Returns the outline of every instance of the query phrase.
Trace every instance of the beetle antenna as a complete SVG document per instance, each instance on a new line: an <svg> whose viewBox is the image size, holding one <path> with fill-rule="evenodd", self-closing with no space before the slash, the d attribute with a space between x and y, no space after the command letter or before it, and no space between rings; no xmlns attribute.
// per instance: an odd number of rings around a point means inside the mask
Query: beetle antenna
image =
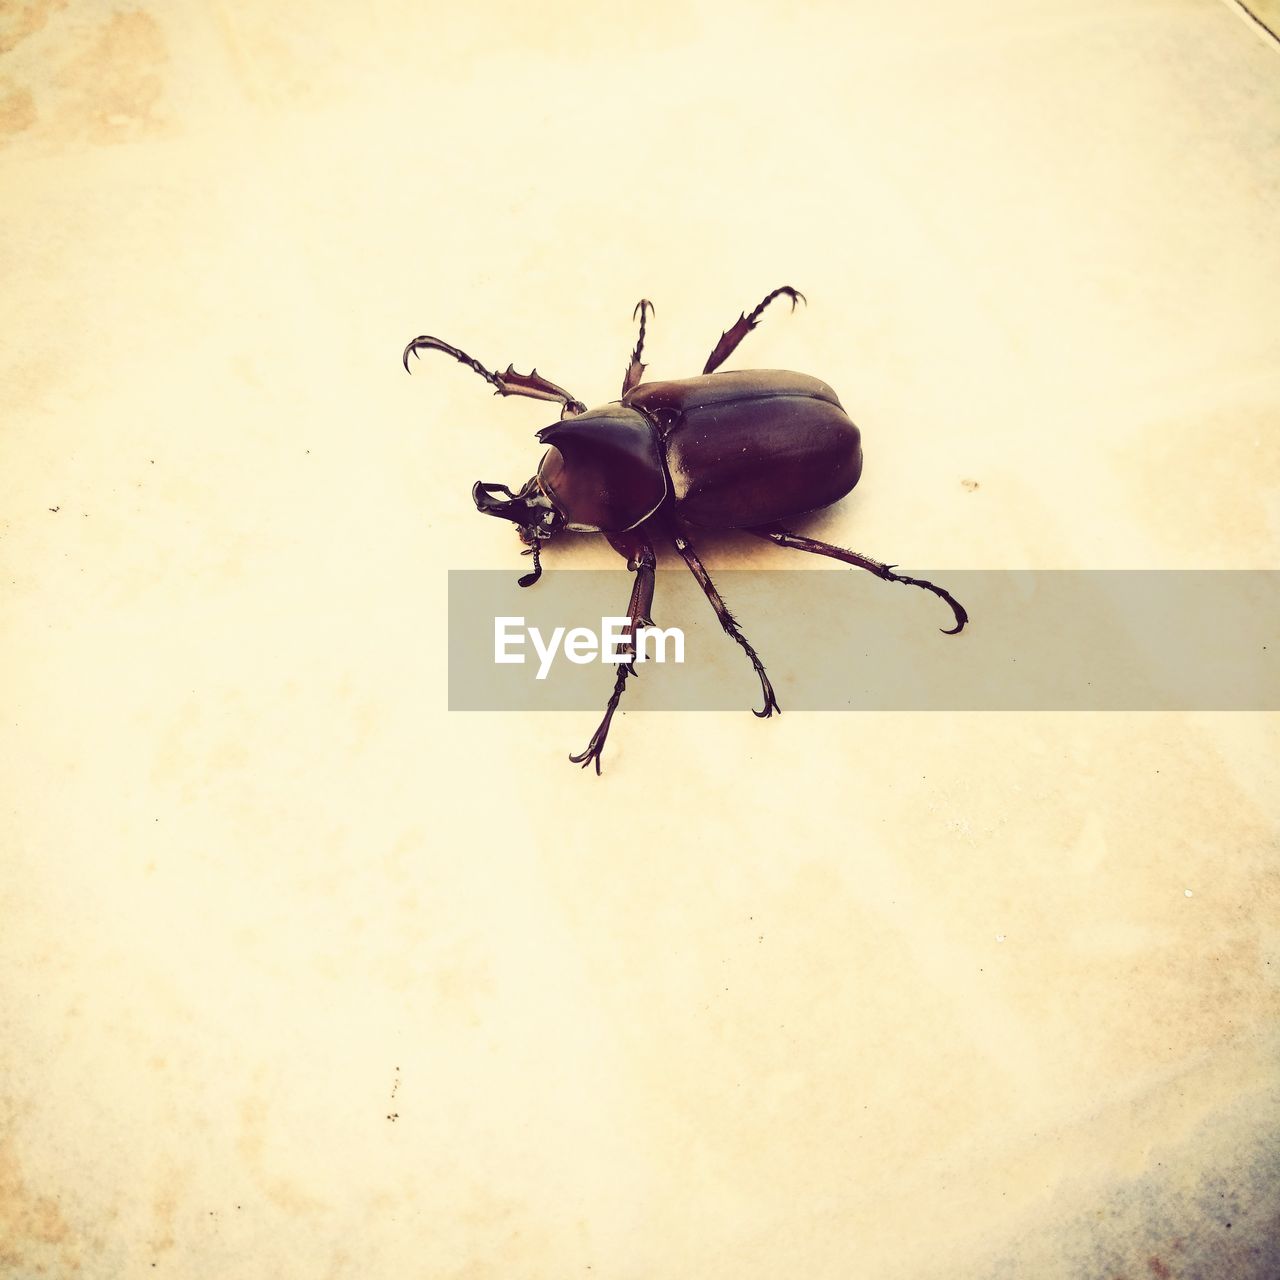
<svg viewBox="0 0 1280 1280"><path fill-rule="evenodd" d="M531 546L521 554L533 556L533 571L519 578L518 585L522 587L530 587L538 581L542 572L540 560L540 545L536 539Z"/></svg>

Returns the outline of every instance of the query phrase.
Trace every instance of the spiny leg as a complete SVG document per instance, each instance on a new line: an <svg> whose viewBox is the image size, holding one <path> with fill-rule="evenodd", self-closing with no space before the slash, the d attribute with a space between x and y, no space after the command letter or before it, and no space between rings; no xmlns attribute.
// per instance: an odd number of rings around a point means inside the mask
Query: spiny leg
<svg viewBox="0 0 1280 1280"><path fill-rule="evenodd" d="M739 629L735 619L721 598L704 566L687 540L682 535L675 535L674 544L701 587L715 611L724 631L744 649L761 681L764 703L763 710L753 712L758 718L769 718L775 710L780 714L781 710L763 664L753 647Z"/></svg>
<svg viewBox="0 0 1280 1280"><path fill-rule="evenodd" d="M750 314L742 314L730 329L724 332L704 366L703 374L709 374L719 367L733 352L742 340L757 324L764 311L773 300L784 295L790 298L794 312L797 300L807 302L803 295L790 286L784 286L769 293Z"/></svg>
<svg viewBox="0 0 1280 1280"><path fill-rule="evenodd" d="M584 751L568 758L583 767L594 762L597 775L601 773L601 758L612 718L619 704L628 676L634 674L635 634L637 627L649 624L654 591L656 558L653 547L643 536L636 534L609 535L609 542L628 560L628 567L636 574L627 612L628 622L626 632L632 662L619 663L615 684L603 717Z"/></svg>
<svg viewBox="0 0 1280 1280"><path fill-rule="evenodd" d="M425 349L442 351L469 367L496 388L495 395L515 395L561 403L562 409L561 417L585 412L585 405L562 388L539 375L536 368L528 375L517 374L512 365L502 374L487 369L471 356L437 338L422 334L406 345L402 358L406 371L411 371L408 363L410 354L420 359L420 351Z"/></svg>
<svg viewBox="0 0 1280 1280"><path fill-rule="evenodd" d="M951 608L957 624L951 629L941 629L944 634L958 634L969 620L966 610L948 591L928 581L914 578L894 572L895 567L822 541L795 534L776 524L748 528L747 532L774 542L778 545L827 556L869 571L885 581L903 583L923 588L943 599Z"/></svg>
<svg viewBox="0 0 1280 1280"><path fill-rule="evenodd" d="M646 367L641 361L646 333L647 313L652 312L656 314L656 307L647 299L641 299L633 312L633 321L638 316L640 323L638 339L625 375L622 390L623 397L640 382Z"/></svg>

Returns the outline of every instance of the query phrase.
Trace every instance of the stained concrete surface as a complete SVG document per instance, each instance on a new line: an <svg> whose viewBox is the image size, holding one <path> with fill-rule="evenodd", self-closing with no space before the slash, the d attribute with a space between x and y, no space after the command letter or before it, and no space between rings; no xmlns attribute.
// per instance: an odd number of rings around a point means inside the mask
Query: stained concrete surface
<svg viewBox="0 0 1280 1280"><path fill-rule="evenodd" d="M1235 8L1214 0L670 4L617 7L62 3L10 4L0 19L6 305L0 529L4 613L0 1273L16 1276L360 1276L1265 1277L1280 1271L1275 1229L1277 757L1274 715L790 714L763 724L741 713L621 715L600 780L565 763L595 716L447 713L443 622L448 568L524 567L509 529L473 513L470 483L529 475L545 407L502 399L443 358L405 378L398 353L412 334L438 333L495 366L536 367L590 402L616 396L640 296L657 301L647 352L655 376L692 374L725 326L777 284L805 290L808 309L768 315L737 363L809 370L834 384L866 435L864 483L810 530L910 568L1269 568L1276 564L1280 329L1280 51ZM778 550L733 539L702 550L711 567L777 566ZM548 572L614 563L607 546L585 538L547 553Z"/></svg>

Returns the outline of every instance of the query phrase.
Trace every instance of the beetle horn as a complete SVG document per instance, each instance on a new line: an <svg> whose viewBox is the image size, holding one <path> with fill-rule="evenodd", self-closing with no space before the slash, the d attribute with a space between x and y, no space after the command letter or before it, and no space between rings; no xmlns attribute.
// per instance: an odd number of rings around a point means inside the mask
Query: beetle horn
<svg viewBox="0 0 1280 1280"><path fill-rule="evenodd" d="M553 535L559 518L558 513L549 500L538 488L536 478L532 478L515 494L505 485L479 481L473 486L472 495L477 509L484 513L508 519L517 525L521 541L526 544L525 554L533 557L533 570L519 579L521 587L533 586L541 576L540 541Z"/></svg>
<svg viewBox="0 0 1280 1280"><path fill-rule="evenodd" d="M524 514L524 505L506 485L477 481L473 487L472 496L477 509L482 512L517 520ZM512 507L519 507L518 512L513 512Z"/></svg>
<svg viewBox="0 0 1280 1280"><path fill-rule="evenodd" d="M477 481L472 490L473 501L480 512L505 518L521 526L535 526L549 532L555 514L551 501L539 488L536 478L532 478L517 492L512 492L506 485Z"/></svg>

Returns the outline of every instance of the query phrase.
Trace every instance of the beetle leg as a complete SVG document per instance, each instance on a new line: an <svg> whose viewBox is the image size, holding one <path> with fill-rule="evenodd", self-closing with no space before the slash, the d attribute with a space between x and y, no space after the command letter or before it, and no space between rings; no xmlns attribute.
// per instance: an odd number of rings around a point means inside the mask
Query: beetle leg
<svg viewBox="0 0 1280 1280"><path fill-rule="evenodd" d="M885 581L903 583L923 588L940 597L952 608L957 624L951 629L942 629L944 634L958 634L968 622L967 610L947 591L928 581L902 575L893 571L895 567L819 540L797 535L776 524L771 524L745 530L782 546L831 557L869 571Z"/></svg>
<svg viewBox="0 0 1280 1280"><path fill-rule="evenodd" d="M780 714L781 710L762 662L752 646L739 629L735 619L721 598L704 566L687 540L682 535L675 535L674 544L709 600L725 632L743 648L750 660L761 682L764 701L763 709L752 713L760 718L768 718L776 711Z"/></svg>
<svg viewBox="0 0 1280 1280"><path fill-rule="evenodd" d="M536 368L528 375L518 374L511 365L501 374L487 369L471 356L437 338L424 335L414 338L405 348L402 359L406 371L410 371L409 360L410 353L419 358L421 349L432 349L444 352L470 368L496 388L495 395L516 395L557 402L562 405L562 417L585 412L585 405L562 388L539 375Z"/></svg>
<svg viewBox="0 0 1280 1280"><path fill-rule="evenodd" d="M615 684L603 717L584 751L568 758L583 767L593 763L598 776L601 771L601 758L612 718L618 706L628 677L635 674L633 663L635 655L634 633L639 625L649 625L654 591L656 558L652 545L642 536L611 535L609 539L612 545L628 559L628 567L636 574L627 611L627 633L632 661L619 663Z"/></svg>
<svg viewBox="0 0 1280 1280"><path fill-rule="evenodd" d="M633 312L633 320L639 317L640 324L638 339L625 375L622 390L623 397L640 383L646 365L641 362L646 332L646 321L648 312L656 312L654 305L647 299L641 299Z"/></svg>
<svg viewBox="0 0 1280 1280"><path fill-rule="evenodd" d="M704 375L713 372L730 356L742 340L757 324L764 311L773 300L784 295L790 298L794 312L797 300L807 302L803 294L788 285L770 292L750 314L743 313L730 329L723 332L715 348L709 357L703 370Z"/></svg>

